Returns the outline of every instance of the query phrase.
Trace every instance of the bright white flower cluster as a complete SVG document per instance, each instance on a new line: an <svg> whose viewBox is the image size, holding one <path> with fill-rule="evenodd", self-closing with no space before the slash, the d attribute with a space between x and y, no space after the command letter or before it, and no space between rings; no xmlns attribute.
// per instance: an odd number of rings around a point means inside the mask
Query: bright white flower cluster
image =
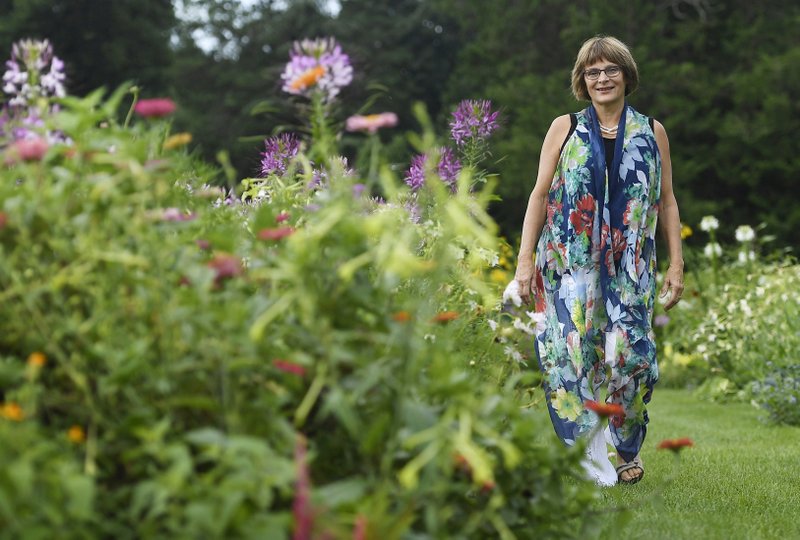
<svg viewBox="0 0 800 540"><path fill-rule="evenodd" d="M736 240L743 243L745 242L749 242L755 239L755 232L753 228L748 225L743 225L736 228L735 234Z"/></svg>
<svg viewBox="0 0 800 540"><path fill-rule="evenodd" d="M719 223L718 219L713 216L704 216L701 221L700 225L700 229L706 232L710 232L719 228Z"/></svg>
<svg viewBox="0 0 800 540"><path fill-rule="evenodd" d="M708 258L720 257L722 254L722 249L719 243L715 242L707 244L704 248L704 255Z"/></svg>

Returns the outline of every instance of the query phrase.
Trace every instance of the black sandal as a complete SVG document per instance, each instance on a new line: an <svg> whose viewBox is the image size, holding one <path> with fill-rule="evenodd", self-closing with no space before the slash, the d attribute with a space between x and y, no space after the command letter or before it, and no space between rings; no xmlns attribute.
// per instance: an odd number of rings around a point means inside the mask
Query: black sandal
<svg viewBox="0 0 800 540"><path fill-rule="evenodd" d="M631 461L623 464L616 467L617 474L619 483L634 485L644 477L644 468L641 460L638 455ZM640 469L641 473L627 480L622 480L622 473L636 468Z"/></svg>

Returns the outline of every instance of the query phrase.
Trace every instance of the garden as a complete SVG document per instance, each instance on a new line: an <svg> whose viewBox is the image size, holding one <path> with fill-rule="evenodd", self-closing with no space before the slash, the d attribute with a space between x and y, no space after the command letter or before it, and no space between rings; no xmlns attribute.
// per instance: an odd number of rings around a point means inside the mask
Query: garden
<svg viewBox="0 0 800 540"><path fill-rule="evenodd" d="M666 538L679 519L682 533L755 538L798 534L789 516L800 495L785 477L800 435L800 299L800 267L761 224L726 222L710 215L685 226L686 297L673 311L656 310L660 379L653 402L653 433L645 444L648 475L641 485L600 489L582 475L583 446L565 449L552 434L532 343L538 314L513 305L504 290L513 277L516 250L488 212L501 180L486 163L496 157L491 141L506 119L489 99L464 99L452 108L445 135L421 104L412 110L418 128L406 135L414 153L400 169L387 160L380 133L397 128L397 111L341 111L338 94L355 80L348 54L333 37L296 40L281 75L281 97L293 106L302 127L264 139L257 174L241 179L223 152L214 163L190 150L191 133L174 131L173 118L181 103L128 84L79 96L69 94L59 54L46 39L15 42L4 74L0 187L0 471L0 536L12 538L504 538L598 538L623 527ZM725 519L710 524L681 505L702 500L704 510L734 517L771 502L770 483L786 495L764 520L740 521L739 532L724 535ZM344 157L343 134L363 139L356 159ZM751 464L766 461L765 469L743 469L735 444ZM647 523L666 506L665 517ZM753 486L753 501L741 494Z"/></svg>

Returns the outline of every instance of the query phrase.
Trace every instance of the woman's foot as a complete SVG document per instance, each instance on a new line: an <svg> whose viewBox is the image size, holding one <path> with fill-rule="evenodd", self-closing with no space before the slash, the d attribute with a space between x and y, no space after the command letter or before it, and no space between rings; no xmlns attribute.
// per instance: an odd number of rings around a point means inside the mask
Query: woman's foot
<svg viewBox="0 0 800 540"><path fill-rule="evenodd" d="M644 474L644 468L641 458L637 455L634 459L629 462L625 462L621 457L616 458L618 465L616 469L618 477L618 482L626 484L635 484L643 478Z"/></svg>

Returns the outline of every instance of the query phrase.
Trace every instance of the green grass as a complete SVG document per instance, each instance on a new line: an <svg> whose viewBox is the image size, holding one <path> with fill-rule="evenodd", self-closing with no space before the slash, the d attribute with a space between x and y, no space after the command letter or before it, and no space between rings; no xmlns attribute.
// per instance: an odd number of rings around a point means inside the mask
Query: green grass
<svg viewBox="0 0 800 540"><path fill-rule="evenodd" d="M692 539L777 539L800 538L800 428L771 426L759 420L760 412L750 405L741 403L723 404L701 401L684 391L657 388L648 409L650 414L648 434L642 453L647 473L643 481L633 486L622 485L603 489L605 505L633 507L620 530L619 516L611 514L604 518L601 538ZM655 449L656 444L664 438L691 437L696 446L683 451L678 461L672 452Z"/></svg>

